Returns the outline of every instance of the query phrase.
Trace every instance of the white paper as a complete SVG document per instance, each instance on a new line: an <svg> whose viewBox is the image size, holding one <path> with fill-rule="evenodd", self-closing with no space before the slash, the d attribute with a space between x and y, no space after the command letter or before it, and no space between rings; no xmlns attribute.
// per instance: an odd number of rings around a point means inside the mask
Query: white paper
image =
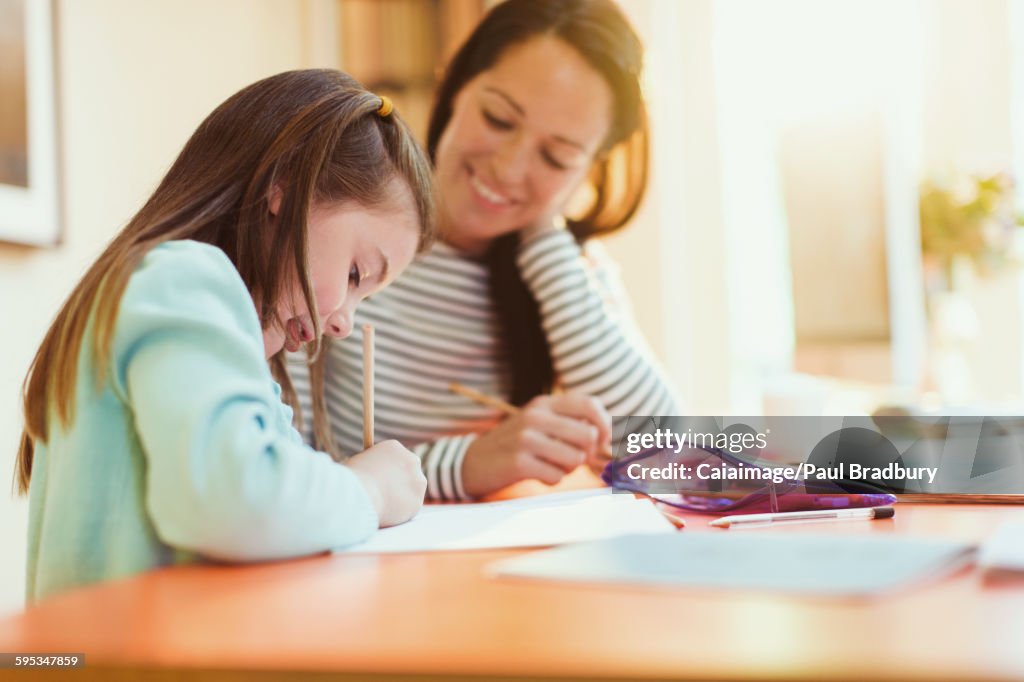
<svg viewBox="0 0 1024 682"><path fill-rule="evenodd" d="M996 532L984 543L979 554L978 563L982 569L997 571L1015 571L1024 572L1024 523L1018 522L1005 522L997 528Z"/></svg>
<svg viewBox="0 0 1024 682"><path fill-rule="evenodd" d="M630 495L612 494L608 488L530 497L498 502L471 504L426 505L414 519L402 525L381 530L365 543L335 550L339 553L391 553L537 547L608 538L626 534L672 533L676 528L647 500L639 500Z"/></svg>
<svg viewBox="0 0 1024 682"><path fill-rule="evenodd" d="M488 574L510 578L614 585L619 584L698 589L764 590L798 594L843 597L867 597L953 572L974 560L975 548L967 543L891 535L844 535L732 531L724 532L682 533L662 536L632 535L527 553L488 565Z"/></svg>

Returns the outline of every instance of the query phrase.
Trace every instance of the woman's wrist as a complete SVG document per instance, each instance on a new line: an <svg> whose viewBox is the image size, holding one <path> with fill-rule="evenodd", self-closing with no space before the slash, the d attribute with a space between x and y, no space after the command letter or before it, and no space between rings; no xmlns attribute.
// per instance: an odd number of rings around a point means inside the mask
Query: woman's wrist
<svg viewBox="0 0 1024 682"><path fill-rule="evenodd" d="M524 228L520 232L520 244L526 244L553 232L566 229L566 221L562 215L555 215L540 220L535 223Z"/></svg>

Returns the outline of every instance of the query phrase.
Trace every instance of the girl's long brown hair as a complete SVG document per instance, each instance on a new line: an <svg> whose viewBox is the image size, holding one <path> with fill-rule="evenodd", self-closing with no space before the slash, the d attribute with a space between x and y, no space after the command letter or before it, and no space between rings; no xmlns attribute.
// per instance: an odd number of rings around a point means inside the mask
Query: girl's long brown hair
<svg viewBox="0 0 1024 682"><path fill-rule="evenodd" d="M228 255L251 293L264 327L281 324L274 310L295 272L309 310L318 310L307 261L307 216L312 204L352 201L366 208L389 206L393 179L408 185L419 216L421 249L431 241L435 224L430 165L405 125L394 112L384 118L377 113L382 100L339 71L320 69L285 72L248 86L224 102L200 124L152 196L108 246L71 293L54 320L30 366L23 387L25 422L14 473L20 494L28 491L36 442L47 442L55 416L65 429L74 419L76 381L84 337L91 319L96 384L102 387L109 367L111 347L121 297L133 272L149 250L168 240L189 239L216 245ZM280 353L270 363L287 399L295 405L295 396ZM283 193L277 216L270 214L268 199L274 189ZM324 442L332 443L324 414L314 420ZM314 339L321 335L314 315Z"/></svg>
<svg viewBox="0 0 1024 682"><path fill-rule="evenodd" d="M471 79L496 64L508 48L539 36L554 36L574 48L607 82L614 96L612 125L589 175L594 199L584 215L567 223L578 242L617 231L633 217L645 193L648 179L649 141L647 115L640 82L643 56L643 45L618 6L610 0L505 0L489 12L453 57L438 89L428 126L427 149L432 158L436 158L437 146L451 118L456 96ZM541 325L539 308L521 277L515 260L520 236L516 232L494 239L486 255L490 270L490 287L507 347L516 349L509 357L512 380L512 402L521 405L540 394L550 392L554 383L554 371L549 347Z"/></svg>

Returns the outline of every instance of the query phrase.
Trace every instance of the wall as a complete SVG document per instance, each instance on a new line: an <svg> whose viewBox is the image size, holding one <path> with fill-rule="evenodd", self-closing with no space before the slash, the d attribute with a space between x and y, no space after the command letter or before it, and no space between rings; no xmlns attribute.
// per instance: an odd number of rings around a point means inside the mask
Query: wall
<svg viewBox="0 0 1024 682"><path fill-rule="evenodd" d="M714 0L619 0L645 43L645 87L651 124L652 146L651 172L646 200L630 227L607 240L609 251L621 265L623 282L630 294L635 320L665 368L688 414L726 414L731 402L735 331L727 288L726 245L720 163L719 114L713 64Z"/></svg>
<svg viewBox="0 0 1024 682"><path fill-rule="evenodd" d="M307 65L314 45L304 37L319 6L312 0L218 0L212 3L199 0L68 0L57 3L56 25L59 75L59 116L62 138L64 241L58 248L39 250L0 246L0 315L5 329L0 341L0 463L0 481L7 482L13 469L15 444L21 428L19 389L26 369L51 317L88 264L149 194L196 125L217 104L239 88L266 75ZM21 608L23 594L27 503L0 493L0 614Z"/></svg>
<svg viewBox="0 0 1024 682"><path fill-rule="evenodd" d="M878 270L877 292L859 303L862 318L886 303L878 297L888 279L892 343L850 344L851 353L804 356L802 369L882 384L892 382L918 388L925 362L925 326L916 223L917 182L932 173L1024 169L1024 117L1011 118L1011 101L1024 102L1022 24L1010 18L1024 16L1024 0L921 0L830 3L827 8L812 0L761 3L756 0L622 0L647 42L648 91L655 144L651 190L645 209L628 231L609 240L633 299L636 317L680 388L688 411L745 414L758 409L762 383L793 367L794 299L822 294L821 290L792 292L786 219L778 177L773 110L811 112L798 122L827 122L828 115L858 110L857 98L882 96L888 116L885 131L886 222L899 228L889 230L886 248L894 257L888 272ZM1019 272L974 284L970 292L981 332L964 355L975 383L972 401L988 402L1023 397L1024 278ZM842 281L843 295L859 288L855 277ZM822 78L804 84L795 72L804 71ZM789 90L776 86L783 75Z"/></svg>

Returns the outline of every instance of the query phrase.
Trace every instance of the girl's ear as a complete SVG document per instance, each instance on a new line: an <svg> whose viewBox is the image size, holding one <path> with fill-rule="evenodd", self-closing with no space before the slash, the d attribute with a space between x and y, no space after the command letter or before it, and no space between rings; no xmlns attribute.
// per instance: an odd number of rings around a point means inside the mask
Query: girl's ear
<svg viewBox="0 0 1024 682"><path fill-rule="evenodd" d="M280 185L274 184L268 192L267 197L269 212L276 217L279 212L283 197L283 192Z"/></svg>

